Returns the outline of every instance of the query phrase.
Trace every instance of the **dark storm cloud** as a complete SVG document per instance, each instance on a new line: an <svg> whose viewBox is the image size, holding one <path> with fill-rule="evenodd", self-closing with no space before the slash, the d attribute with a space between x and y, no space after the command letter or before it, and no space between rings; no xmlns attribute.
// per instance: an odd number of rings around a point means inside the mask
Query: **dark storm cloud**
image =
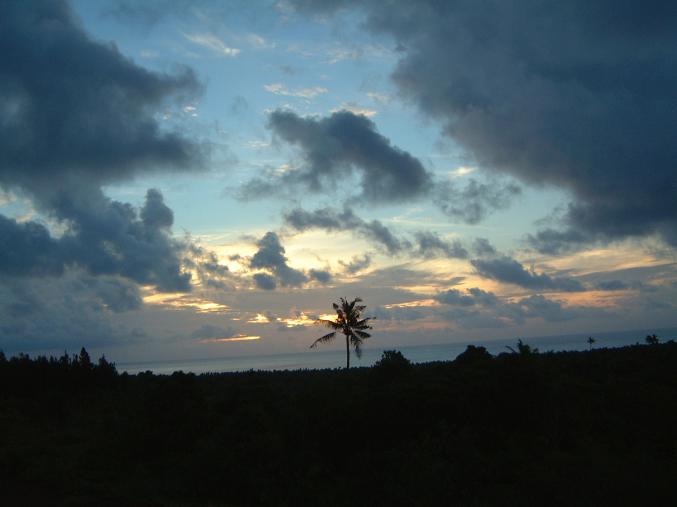
<svg viewBox="0 0 677 507"><path fill-rule="evenodd" d="M531 270L526 269L518 261L506 256L493 259L475 259L470 262L481 276L501 282L514 284L527 289L563 291L569 292L584 291L584 286L578 281L572 278L566 277L552 277L546 274L538 274Z"/></svg>
<svg viewBox="0 0 677 507"><path fill-rule="evenodd" d="M439 237L436 233L428 231L419 231L414 233L414 242L397 236L386 226L378 220L366 221L356 215L350 208L344 207L342 211L331 208L323 208L312 211L307 211L300 208L296 208L285 213L283 217L285 224L300 232L316 228L329 232L336 231L352 231L359 236L373 243L390 255L406 254L426 258L439 257L458 258L462 259L467 258L468 253L458 240L448 242Z"/></svg>
<svg viewBox="0 0 677 507"><path fill-rule="evenodd" d="M80 267L95 275L121 275L143 284L151 284L163 291L190 291L190 275L181 271L181 254L185 245L171 237L169 230L173 220L171 212L164 204L160 191L150 189L147 194L145 203L138 216L136 211L131 205L108 199L97 191L92 195L80 196L64 195L54 203L54 210L68 227L60 238L52 238L44 226L35 222L18 223L14 220L0 216L0 238L6 246L0 253L0 272L10 276L59 275L68 267Z"/></svg>
<svg viewBox="0 0 677 507"><path fill-rule="evenodd" d="M392 77L402 95L414 103L425 114L442 122L445 132L469 152L480 165L536 185L552 185L568 190L574 198L561 227L533 236L534 245L545 254L582 246L593 240L605 241L657 233L673 246L677 244L677 152L677 3L671 1L627 2L578 0L543 4L536 0L509 2L502 0L440 2L436 0L389 2L387 9L378 1L327 1L291 0L299 10L328 13L345 6L364 11L368 29L390 35L404 49Z"/></svg>
<svg viewBox="0 0 677 507"><path fill-rule="evenodd" d="M201 88L192 71L184 69L175 75L153 73L136 65L121 54L113 44L106 44L91 40L75 19L68 4L62 1L26 2L9 0L1 3L0 28L0 103L4 119L0 124L0 182L6 186L16 186L37 195L49 194L54 185L98 185L127 178L137 170L161 167L185 168L199 162L201 153L196 144L178 134L162 131L155 115L168 99L195 96Z"/></svg>
<svg viewBox="0 0 677 507"><path fill-rule="evenodd" d="M29 197L38 211L58 224L65 233L54 238L45 226L36 222L21 223L0 216L0 233L4 246L0 258L0 272L18 276L62 274L66 268L80 267L95 275L118 275L168 291L189 291L189 276L181 271L181 256L185 244L171 239L172 211L164 204L160 191L149 189L144 206L138 212L131 205L109 199L102 192L101 185L126 179L142 171L170 168L184 169L201 166L204 154L198 144L158 124L157 114L169 101L193 98L201 89L192 71L186 68L172 75L150 72L123 56L113 44L94 41L85 33L65 1L24 2L9 0L0 5L0 110L0 186L17 191Z"/></svg>
<svg viewBox="0 0 677 507"><path fill-rule="evenodd" d="M303 166L282 175L282 183L300 184L314 191L318 191L333 187L346 179L347 173L358 172L360 180L361 198L376 202L389 202L419 197L427 192L431 183L431 177L418 159L391 144L389 140L377 132L375 124L368 118L345 111L337 112L325 118L305 118L288 111L276 110L269 115L269 126L275 135L287 142L300 148L304 158Z"/></svg>

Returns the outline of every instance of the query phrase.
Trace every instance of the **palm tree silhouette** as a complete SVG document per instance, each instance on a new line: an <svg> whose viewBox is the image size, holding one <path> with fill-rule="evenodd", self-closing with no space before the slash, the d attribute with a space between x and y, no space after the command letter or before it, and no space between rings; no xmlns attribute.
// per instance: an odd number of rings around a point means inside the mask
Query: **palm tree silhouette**
<svg viewBox="0 0 677 507"><path fill-rule="evenodd" d="M326 326L334 330L314 341L310 348L315 348L318 343L325 343L333 340L338 332L344 333L346 340L346 369L350 368L350 345L352 345L358 358L361 357L361 347L364 339L369 338L371 335L363 330L372 329L367 323L372 318L362 318L362 313L367 306L356 304L363 301L359 297L350 302L344 298L340 298L340 304L334 303L332 305L337 314L336 320L322 319L318 319L316 323Z"/></svg>

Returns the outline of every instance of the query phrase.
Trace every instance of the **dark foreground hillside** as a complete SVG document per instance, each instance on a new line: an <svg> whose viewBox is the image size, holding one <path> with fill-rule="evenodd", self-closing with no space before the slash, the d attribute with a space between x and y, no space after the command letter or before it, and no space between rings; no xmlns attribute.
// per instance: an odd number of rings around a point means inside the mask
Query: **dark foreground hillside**
<svg viewBox="0 0 677 507"><path fill-rule="evenodd" d="M454 361L409 367L395 362L371 369L204 375L118 375L104 363L100 366L19 359L0 362L0 485L3 505L218 506L483 505L599 506L604 505L677 505L677 343L554 354L512 354L490 359L476 349Z"/></svg>

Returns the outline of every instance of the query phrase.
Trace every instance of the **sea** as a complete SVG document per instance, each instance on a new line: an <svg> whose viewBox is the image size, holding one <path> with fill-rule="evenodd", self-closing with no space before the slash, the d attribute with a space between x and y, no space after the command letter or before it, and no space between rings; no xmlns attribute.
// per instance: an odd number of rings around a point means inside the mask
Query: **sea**
<svg viewBox="0 0 677 507"><path fill-rule="evenodd" d="M345 367L346 354L344 350L321 350L313 349L301 352L280 354L233 357L215 357L198 359L169 360L153 362L124 362L116 364L118 371L133 374L150 371L156 374L170 374L177 371L190 372L197 374L206 373L232 372L258 370L262 371L328 369ZM588 337L593 336L595 341L592 348L612 348L645 343L645 337L650 334L656 334L662 342L670 340L677 340L677 327L663 329L645 329L599 333L591 333L523 338L523 342L544 352L557 351L580 351L589 349ZM398 350L413 363L421 363L453 360L466 349L467 345L483 346L493 355L509 351L508 347L516 348L517 338L479 341L444 343L421 345L363 348L362 358L357 358L351 350L351 367L369 367L379 360L384 350Z"/></svg>

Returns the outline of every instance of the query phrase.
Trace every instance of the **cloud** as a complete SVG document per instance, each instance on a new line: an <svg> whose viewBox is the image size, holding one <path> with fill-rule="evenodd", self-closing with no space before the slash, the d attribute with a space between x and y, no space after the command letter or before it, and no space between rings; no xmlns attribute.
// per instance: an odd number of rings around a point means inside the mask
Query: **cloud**
<svg viewBox="0 0 677 507"><path fill-rule="evenodd" d="M295 208L285 213L283 217L285 224L298 231L304 231L316 228L323 229L328 232L337 231L353 231L356 235L373 243L389 255L407 254L414 257L430 258L437 257L458 258L462 259L467 258L468 252L458 240L448 242L439 237L436 233L428 231L418 231L414 233L414 242L396 235L386 226L378 220L366 221L359 217L349 207L344 207L342 211L331 208L322 208L311 211Z"/></svg>
<svg viewBox="0 0 677 507"><path fill-rule="evenodd" d="M478 237L474 240L472 248L474 253L479 257L488 257L497 255L497 251L495 248L487 238Z"/></svg>
<svg viewBox="0 0 677 507"><path fill-rule="evenodd" d="M465 187L459 187L451 182L446 181L436 184L433 194L433 202L449 217L459 219L470 224L477 224L486 217L492 210L507 209L514 197L521 194L521 188L513 183L504 184L495 180L490 183L481 183L471 178Z"/></svg>
<svg viewBox="0 0 677 507"><path fill-rule="evenodd" d="M176 75L155 73L138 66L119 53L115 46L92 41L83 31L66 3L56 1L39 3L2 2L0 21L0 51L7 56L0 61L0 101L4 112L0 130L0 183L7 187L18 187L40 196L49 195L51 188L68 185L99 185L126 179L138 171L166 167L187 168L200 165L203 153L197 144L177 133L161 128L154 113L170 99L199 95L200 86L193 72L185 67Z"/></svg>
<svg viewBox="0 0 677 507"><path fill-rule="evenodd" d="M317 281L322 284L326 284L330 282L332 277L331 272L324 270L310 269L308 272L308 276L312 279Z"/></svg>
<svg viewBox="0 0 677 507"><path fill-rule="evenodd" d="M184 37L191 42L195 44L210 50L221 57L234 57L240 54L241 50L237 48L232 48L228 46L220 39L213 34L205 33L197 33L189 34L183 33Z"/></svg>
<svg viewBox="0 0 677 507"><path fill-rule="evenodd" d="M443 256L443 257L464 259L468 257L468 252L462 245L460 241L456 240L449 242L442 240L436 233L429 231L417 231L415 235L418 247L417 255L425 258L429 258Z"/></svg>
<svg viewBox="0 0 677 507"><path fill-rule="evenodd" d="M357 103L351 102L342 102L339 107L331 110L332 113L343 111L347 111L356 115L360 115L368 117L374 116L378 114L377 110L367 108L359 106Z"/></svg>
<svg viewBox="0 0 677 507"><path fill-rule="evenodd" d="M343 266L346 273L351 274L355 274L367 268L371 265L372 259L370 253L366 253L361 257L357 255L352 257L350 261L346 262L339 260L339 264Z"/></svg>
<svg viewBox="0 0 677 507"><path fill-rule="evenodd" d="M29 277L0 277L0 347L6 351L26 351L44 349L65 348L79 350L83 345L89 348L114 344L118 345L142 338L137 331L126 329L118 323L114 314L141 308L141 298L136 284L116 276L92 276L79 270L68 270L60 277L37 278Z"/></svg>
<svg viewBox="0 0 677 507"><path fill-rule="evenodd" d="M296 9L325 14L348 6L365 13L367 30L389 35L404 49L392 77L401 95L415 104L422 113L441 122L445 133L459 144L480 166L536 186L546 185L566 190L573 198L560 227L532 237L538 250L547 253L581 247L592 241L606 241L657 234L674 247L677 243L677 171L676 118L674 107L677 97L677 10L672 2L654 2L649 6L635 2L559 2L544 9L530 1L507 4L503 0L447 2L391 2L386 10L378 1L311 2L291 0Z"/></svg>
<svg viewBox="0 0 677 507"><path fill-rule="evenodd" d="M0 235L7 246L0 253L0 273L10 276L60 275L70 266L80 267L95 275L122 275L139 283L155 285L160 291L190 291L190 275L181 270L181 256L185 246L182 242L173 239L170 233L173 217L171 210L165 206L159 191L151 189L146 196L146 202L138 214L130 205L111 200L96 192L91 195L80 196L64 195L62 200L55 201L53 206L54 212L68 227L61 237L53 238L46 227L36 222L19 223L0 215Z"/></svg>
<svg viewBox="0 0 677 507"><path fill-rule="evenodd" d="M504 209L521 190L516 185L501 183L498 178L489 183L481 183L471 178L463 187L449 181L438 181L417 158L395 146L377 131L375 123L364 115L343 109L325 117L302 117L289 110L277 110L270 113L268 126L278 138L298 148L302 161L284 172L270 171L245 183L240 189L239 198L250 199L274 196L287 196L300 190L336 195L337 191L347 194L349 199L370 205L394 203L410 200L430 199L448 216L470 223L477 223L493 210Z"/></svg>
<svg viewBox="0 0 677 507"><path fill-rule="evenodd" d="M374 243L391 255L396 255L411 247L410 243L395 236L390 229L377 220L365 221L356 215L351 209L346 207L340 212L332 208L322 208L310 212L300 208L296 208L284 214L284 222L298 231L303 231L315 228L319 228L329 231L354 231L360 236Z"/></svg>
<svg viewBox="0 0 677 507"><path fill-rule="evenodd" d="M0 105L5 113L0 126L0 186L20 192L30 198L37 211L65 232L54 238L46 226L36 221L22 223L0 216L0 231L8 246L0 256L0 272L15 276L60 275L66 268L79 267L94 275L121 275L139 283L155 285L162 291L190 290L190 276L182 272L180 258L185 244L171 238L172 213L157 190L148 190L143 208L136 210L131 205L106 198L101 189L102 185L121 181L143 172L165 169L189 169L202 166L206 154L199 144L159 124L156 112L176 100L181 102L200 93L201 87L191 70L184 68L174 75L152 72L124 57L113 45L96 42L89 38L65 2L56 0L42 3L4 2L0 8L0 51L7 56L0 61Z"/></svg>
<svg viewBox="0 0 677 507"><path fill-rule="evenodd" d="M281 245L279 237L275 232L267 232L261 239L257 241L258 251L254 254L249 263L250 268L267 270L275 276L274 280L284 287L297 287L301 286L309 280L308 276L302 271L292 268L288 265L284 247ZM270 277L255 277L255 282L259 288L273 289Z"/></svg>
<svg viewBox="0 0 677 507"><path fill-rule="evenodd" d="M469 288L464 291L452 289L438 293L434 299L443 305L441 315L464 328L483 327L503 327L509 325L522 324L528 319L542 319L548 322L560 322L590 316L594 317L609 313L605 310L580 306L565 306L559 301L550 299L540 294L533 295L519 299L515 302L506 301L500 298L493 293L477 288Z"/></svg>
<svg viewBox="0 0 677 507"><path fill-rule="evenodd" d="M275 290L277 286L276 279L272 276L265 273L256 273L252 276L256 287L263 290Z"/></svg>
<svg viewBox="0 0 677 507"><path fill-rule="evenodd" d="M307 99L311 99L318 95L327 93L329 89L319 86L299 89L291 90L281 83L271 83L273 84L264 85L265 90L276 95L296 97Z"/></svg>
<svg viewBox="0 0 677 507"><path fill-rule="evenodd" d="M547 321L557 322L574 319L580 315L576 309L562 307L561 303L549 299L540 294L521 299L519 303L525 310L525 316L530 317L540 317Z"/></svg>
<svg viewBox="0 0 677 507"><path fill-rule="evenodd" d="M523 265L511 258L506 256L493 259L474 259L470 262L475 268L478 274L483 277L505 283L514 284L527 289L564 291L569 292L584 291L585 289L582 283L572 278L566 277L552 277L546 274L538 274L531 270L525 269Z"/></svg>
<svg viewBox="0 0 677 507"><path fill-rule="evenodd" d="M498 302L498 298L492 292L488 292L478 288L470 288L463 292L457 289L451 289L439 293L435 296L435 300L446 305L459 306L472 306L476 305L487 306L495 306Z"/></svg>
<svg viewBox="0 0 677 507"><path fill-rule="evenodd" d="M224 327L217 326L209 324L204 324L191 333L191 337L194 339L199 339L203 340L208 339L213 339L226 338L235 336L238 332L237 330L229 326L224 328Z"/></svg>
<svg viewBox="0 0 677 507"><path fill-rule="evenodd" d="M360 192L360 198L375 202L387 202L399 199L410 199L424 195L429 189L432 178L417 158L391 144L389 140L378 133L374 123L366 117L345 111L337 112L325 118L313 117L301 117L290 111L276 110L269 115L269 127L277 137L300 148L303 159L301 167L286 172L276 181L271 183L271 188L281 185L304 187L312 191L324 191L346 181L348 176L357 174L359 181L357 188Z"/></svg>

